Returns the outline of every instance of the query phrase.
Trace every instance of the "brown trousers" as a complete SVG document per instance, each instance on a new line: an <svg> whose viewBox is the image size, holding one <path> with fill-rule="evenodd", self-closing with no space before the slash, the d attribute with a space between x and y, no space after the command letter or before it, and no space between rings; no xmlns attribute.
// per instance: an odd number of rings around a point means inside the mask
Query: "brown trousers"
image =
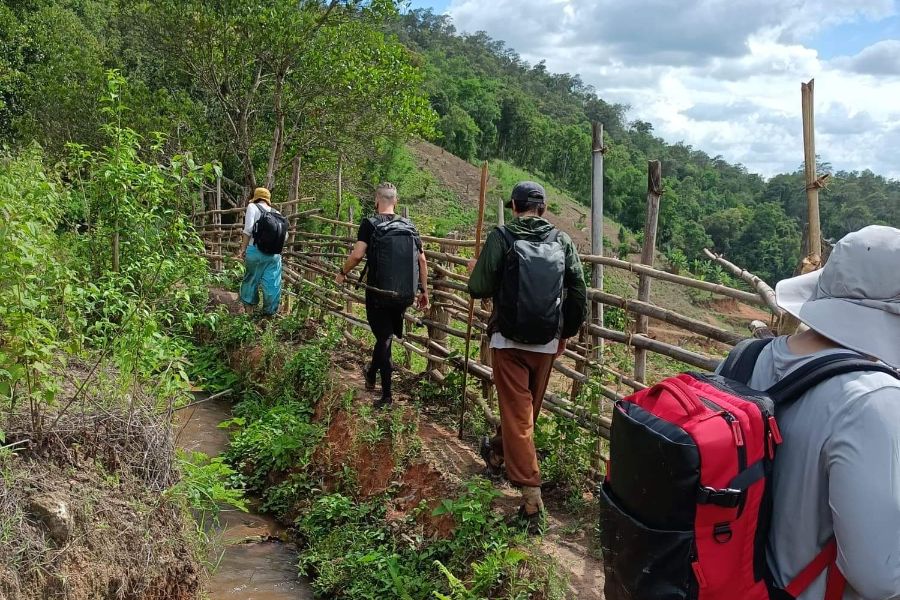
<svg viewBox="0 0 900 600"><path fill-rule="evenodd" d="M490 443L493 454L505 461L507 476L510 482L524 486L540 486L541 482L539 467L534 442L534 427L537 421L555 357L553 354L546 354L516 349L492 349L493 375L498 395L501 423Z"/></svg>

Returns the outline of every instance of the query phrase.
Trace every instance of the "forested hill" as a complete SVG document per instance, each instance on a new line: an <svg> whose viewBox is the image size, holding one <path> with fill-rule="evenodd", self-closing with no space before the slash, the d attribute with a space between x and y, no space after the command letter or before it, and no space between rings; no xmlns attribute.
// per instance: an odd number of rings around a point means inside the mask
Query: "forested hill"
<svg viewBox="0 0 900 600"><path fill-rule="evenodd" d="M626 107L602 101L602 94L572 75L549 73L544 64L527 65L516 53L482 33L459 35L448 18L425 11L399 12L399 2L389 0L336 2L269 0L259 2L188 0L30 0L0 4L0 157L39 143L47 164L59 165L67 181L83 167L83 152L110 144L110 125L128 128L130 144L142 159L183 168L209 163L223 174L228 195L237 198L259 183L272 189L275 198L286 197L294 157L302 159L303 195L312 196L331 214L337 212L334 181L340 156L345 183L343 207L369 197L390 145L418 136L433 140L465 159L503 158L586 201L589 195L590 121L602 121L606 131L605 207L609 216L638 232L643 226L647 159L662 160L665 190L661 216L660 248L683 267L709 245L772 282L790 273L798 261L805 201L803 177L799 171L765 180L741 167L682 144L668 144L654 135L651 123L627 121ZM900 224L900 184L869 173L836 173L821 197L825 236L834 238L868 223ZM88 206L67 206L66 222L90 222ZM122 105L117 113L104 98Z"/></svg>
<svg viewBox="0 0 900 600"><path fill-rule="evenodd" d="M695 260L704 246L713 247L772 282L791 273L798 262L806 205L802 165L793 173L779 175L769 180L683 143L669 144L653 134L652 123L626 120L627 107L602 100L603 91L587 86L577 75L550 73L543 62L531 66L501 42L481 32L469 35L458 34L449 17L418 9L400 17L394 31L409 48L423 56L428 97L440 118L438 128L442 147L466 159L502 158L543 176L587 203L590 191L590 121L603 122L608 150L605 156L605 208L610 215L632 229L641 230L644 220L647 160L661 159L665 190L660 219L660 248L676 261ZM870 173L836 171L821 196L822 227L826 237L835 238L867 224L880 223L900 226L900 183ZM822 164L819 171L834 171L829 164Z"/></svg>

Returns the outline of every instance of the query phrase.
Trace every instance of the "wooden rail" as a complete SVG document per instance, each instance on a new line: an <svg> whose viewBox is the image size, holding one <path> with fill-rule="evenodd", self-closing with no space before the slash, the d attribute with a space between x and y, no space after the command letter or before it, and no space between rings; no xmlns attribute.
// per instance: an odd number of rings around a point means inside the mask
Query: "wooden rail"
<svg viewBox="0 0 900 600"><path fill-rule="evenodd" d="M745 337L730 329L653 304L652 299L627 298L589 286L588 299L599 311L604 306L619 308L637 321L641 317L651 320L649 332L641 335L632 325L621 331L594 321L586 322L581 336L570 340L567 348L553 365L555 376L576 384L570 387L555 383L546 394L544 407L557 418L571 420L593 435L608 437L611 407L608 403L649 385L645 378L626 375L610 359L627 360L630 354L615 350L617 346L649 354L648 367L655 379L672 373L679 368L713 370L729 348ZM408 332L398 343L409 356L419 356L428 365L421 370L434 380L444 380L449 370L461 371L468 364L467 372L480 383L478 391L468 389L465 395L481 409L489 423L497 422L487 335L490 306L475 306L472 332L483 341L468 362L462 355L469 299L465 266L473 253L475 240L422 236L428 260L432 307L423 314L410 309L405 316ZM292 213L290 239L283 254L284 276L287 286L303 290L298 296L347 323L344 335L350 342L361 343L352 329L367 330L363 307L365 300L364 290L378 291L357 280L341 288L332 281L355 240L356 223L320 216L316 209ZM758 294L663 271L650 266L592 254L581 255L583 263L622 269L644 278L660 280L766 308L772 307L768 285L744 276ZM225 225L211 217L238 211L230 209L195 214L198 232L207 247L204 255L217 262L240 244L239 224ZM666 340L654 339L658 324L665 324ZM596 353L600 340L607 342L604 352ZM654 354L679 364L653 360Z"/></svg>

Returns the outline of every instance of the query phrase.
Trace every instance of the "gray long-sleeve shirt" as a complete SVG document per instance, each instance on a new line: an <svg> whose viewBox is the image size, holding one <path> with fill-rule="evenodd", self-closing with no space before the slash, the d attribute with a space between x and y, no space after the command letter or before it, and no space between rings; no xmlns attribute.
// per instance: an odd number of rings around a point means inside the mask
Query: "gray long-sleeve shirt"
<svg viewBox="0 0 900 600"><path fill-rule="evenodd" d="M778 451L774 475L774 513L767 557L777 583L784 586L817 554L831 536L835 534L838 545L838 565L849 584L843 600L877 600L900 599L900 381L882 373L844 374L824 382L778 413L777 417L784 441ZM845 350L830 350L806 356L793 355L784 337L774 340L760 355L750 382L751 388L763 390L773 385L789 372L816 357ZM824 597L825 579L823 574L798 600L820 600Z"/></svg>

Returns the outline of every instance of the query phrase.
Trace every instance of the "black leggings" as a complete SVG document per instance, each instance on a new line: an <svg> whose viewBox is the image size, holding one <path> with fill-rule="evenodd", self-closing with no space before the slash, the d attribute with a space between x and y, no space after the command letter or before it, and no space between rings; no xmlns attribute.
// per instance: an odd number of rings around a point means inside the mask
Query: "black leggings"
<svg viewBox="0 0 900 600"><path fill-rule="evenodd" d="M402 337L403 329L403 314L406 309L377 307L367 304L367 320L372 330L376 340L372 353L372 360L367 376L373 379L376 373L380 373L382 390L382 397L391 398L391 376L392 370L391 349L393 336Z"/></svg>
<svg viewBox="0 0 900 600"><path fill-rule="evenodd" d="M372 359L369 372L366 374L372 379L377 371L381 377L382 397L391 397L391 381L392 365L391 358L392 336L385 338L377 338L372 353Z"/></svg>

